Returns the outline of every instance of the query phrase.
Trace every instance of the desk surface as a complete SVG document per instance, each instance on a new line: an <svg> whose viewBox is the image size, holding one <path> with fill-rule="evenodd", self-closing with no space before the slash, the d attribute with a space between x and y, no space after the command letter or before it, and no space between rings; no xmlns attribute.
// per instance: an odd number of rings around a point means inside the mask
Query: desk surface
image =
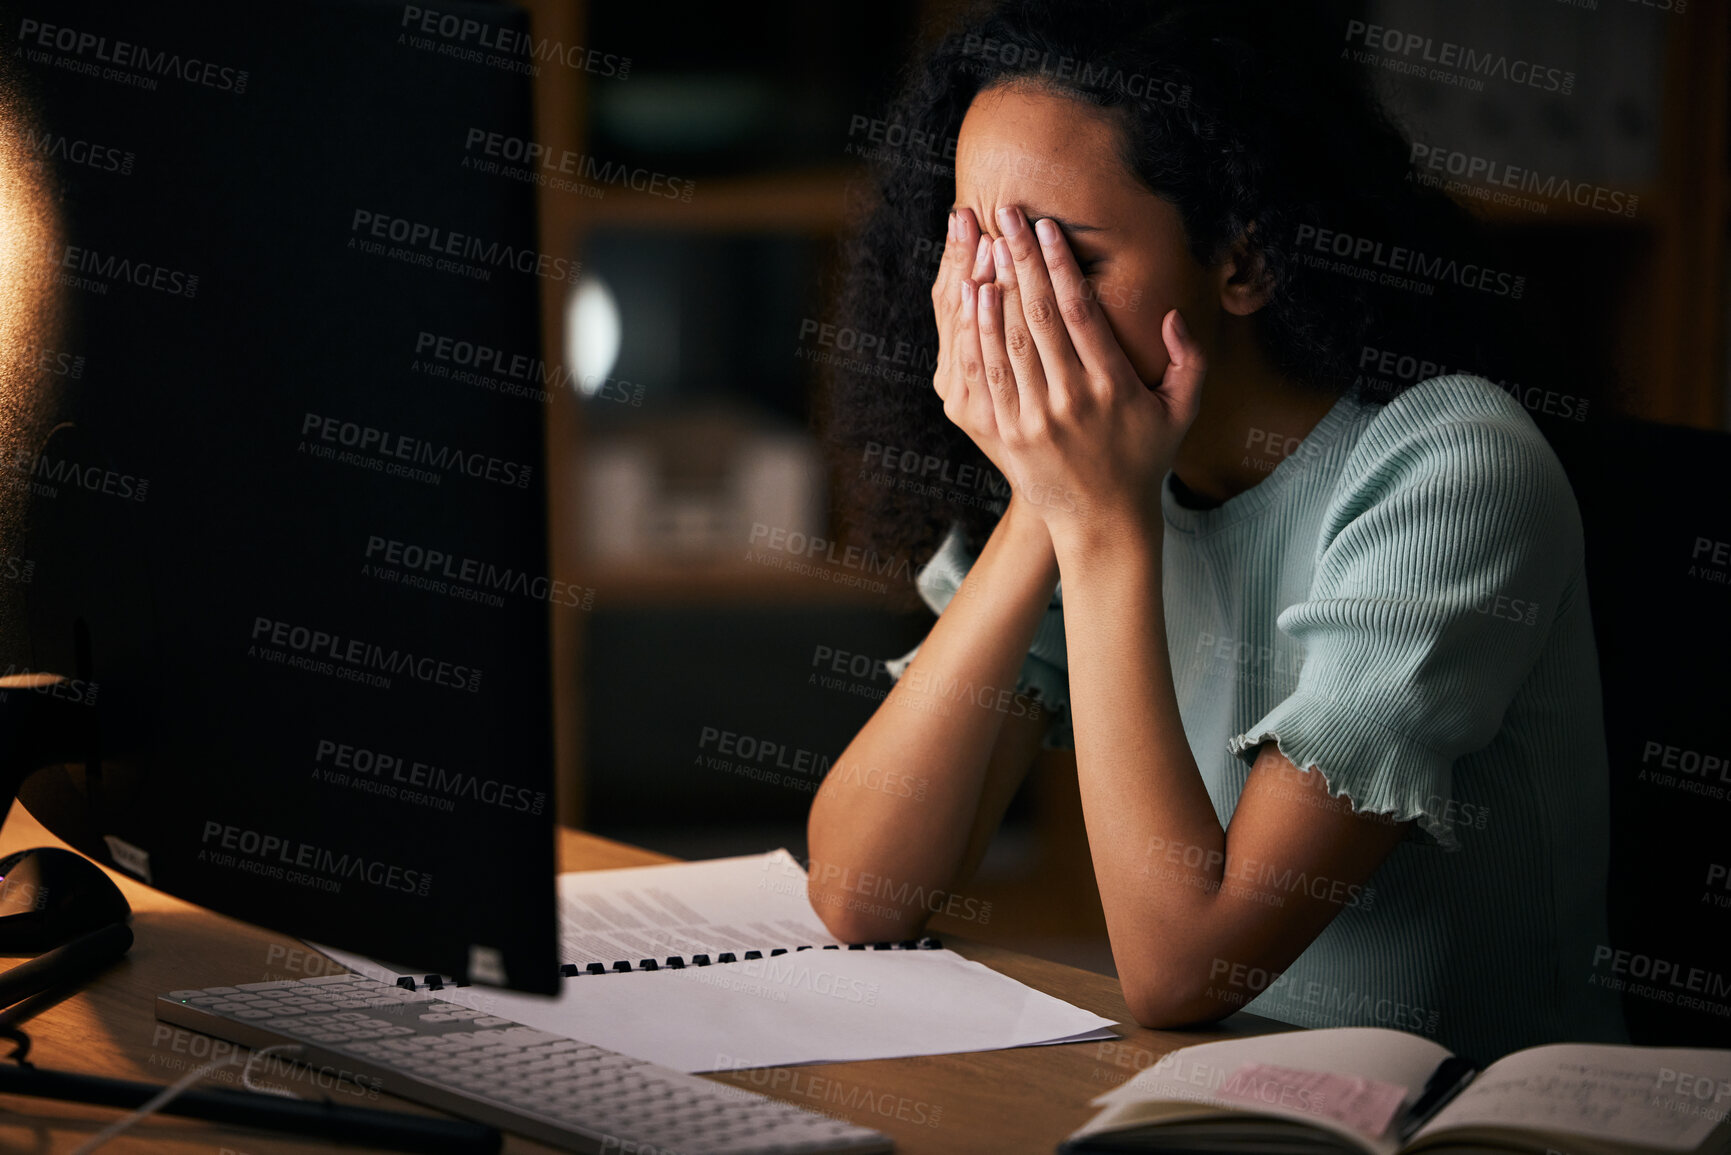
<svg viewBox="0 0 1731 1155"><path fill-rule="evenodd" d="M729 1072L715 1077L886 1132L904 1155L943 1152L1046 1152L1094 1113L1088 1102L1176 1047L1276 1026L1241 1014L1236 1031L1158 1032L1134 1027L1115 979L995 947L946 936L946 945L1013 978L1121 1023L1121 1040L943 1056ZM192 906L110 871L134 909L135 944L127 958L80 993L40 1013L23 1027L33 1040L30 1058L44 1067L166 1083L209 1058L210 1038L156 1022L152 999L166 990L309 977L340 970L293 939ZM103 1151L218 1155L260 1155L340 1148L160 1116L142 1124ZM68 1152L117 1116L114 1110L0 1095L0 1151ZM561 832L560 859L565 870L600 869L670 861L666 856L567 829ZM295 1075L263 1080L310 1096L326 1089L337 1102L426 1112L387 1094L370 1101L351 1084L335 1089L316 1088L299 1068ZM0 832L0 854L35 845L63 845L16 804ZM554 1149L508 1134L508 1152L542 1152ZM17 961L0 958L0 971Z"/></svg>

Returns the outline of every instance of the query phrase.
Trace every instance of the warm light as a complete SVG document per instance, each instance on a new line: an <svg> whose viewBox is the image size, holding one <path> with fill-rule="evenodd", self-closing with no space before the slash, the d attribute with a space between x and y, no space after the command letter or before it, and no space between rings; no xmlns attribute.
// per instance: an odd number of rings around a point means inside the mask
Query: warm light
<svg viewBox="0 0 1731 1155"><path fill-rule="evenodd" d="M30 126L15 87L0 77L0 435L8 444L20 432L25 414L38 403L30 395L36 376L31 367L44 350L54 348L58 294L52 283L52 251L57 229L48 192L48 161L30 152Z"/></svg>
<svg viewBox="0 0 1731 1155"><path fill-rule="evenodd" d="M574 383L582 396L592 396L599 391L616 364L621 342L621 318L615 297L604 281L592 274L581 277L568 302L566 317L566 359L574 371Z"/></svg>
<svg viewBox="0 0 1731 1155"><path fill-rule="evenodd" d="M12 689L39 690L50 688L68 680L61 676L43 672L33 672L0 676L0 691Z"/></svg>

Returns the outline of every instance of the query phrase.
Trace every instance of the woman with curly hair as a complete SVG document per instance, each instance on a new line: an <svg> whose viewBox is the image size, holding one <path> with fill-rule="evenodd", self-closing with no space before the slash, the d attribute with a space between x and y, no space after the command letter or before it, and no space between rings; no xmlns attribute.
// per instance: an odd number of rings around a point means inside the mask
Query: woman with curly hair
<svg viewBox="0 0 1731 1155"><path fill-rule="evenodd" d="M1053 4L1018 0L974 16L930 51L892 117L910 140L954 141L954 172L887 160L878 205L853 250L843 321L931 354L929 386L896 386L864 365L839 365L828 380L824 420L838 448L975 466L1004 485L912 492L855 482L849 497L875 547L929 555L917 586L939 617L924 643L893 667L900 681L832 768L809 814L811 901L835 934L852 942L906 939L970 877L1041 744L1073 747L1091 855L1123 992L1136 1021L1159 1028L1212 1021L1241 1008L1303 1025L1371 1025L1418 1031L1482 1059L1545 1041L1621 1038L1617 1004L1589 982L1592 947L1604 941L1607 769L1578 511L1562 468L1521 404L1476 371L1501 366L1492 336L1522 283L1477 253L1463 214L1411 177L1407 144L1381 113L1361 70L1284 18L1293 6L1198 0ZM935 279L912 255L947 227ZM883 787L885 772L927 779L923 798ZM1430 371L1359 377L1358 368L1409 361Z"/></svg>

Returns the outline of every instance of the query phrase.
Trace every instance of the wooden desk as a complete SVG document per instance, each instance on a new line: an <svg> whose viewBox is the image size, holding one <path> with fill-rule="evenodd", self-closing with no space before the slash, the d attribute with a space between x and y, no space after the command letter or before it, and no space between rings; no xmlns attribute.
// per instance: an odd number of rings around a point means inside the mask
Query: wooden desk
<svg viewBox="0 0 1731 1155"><path fill-rule="evenodd" d="M1011 977L1123 1024L1120 1041L941 1056L729 1072L714 1077L886 1132L902 1154L1047 1152L1093 1113L1088 1101L1180 1045L1275 1028L1276 1024L1237 1015L1233 1030L1204 1033L1154 1032L1133 1026L1115 979L946 935L946 945ZM211 1038L156 1022L152 1000L167 990L316 976L341 970L286 936L205 911L110 871L134 909L135 945L125 959L82 992L42 1012L23 1026L34 1042L29 1057L43 1067L166 1083L211 1057ZM156 1117L102 1150L117 1152L252 1155L356 1148L297 1141L171 1117ZM111 1109L0 1095L0 1152L66 1152L119 1116ZM561 833L561 863L567 871L669 862L668 857L567 829ZM320 1089L298 1068L293 1076L263 1080L309 1096L323 1091L339 1102L429 1112L386 1094L372 1099L352 1084ZM0 854L36 845L63 845L16 804L0 832ZM508 1134L506 1151L530 1153L554 1149Z"/></svg>

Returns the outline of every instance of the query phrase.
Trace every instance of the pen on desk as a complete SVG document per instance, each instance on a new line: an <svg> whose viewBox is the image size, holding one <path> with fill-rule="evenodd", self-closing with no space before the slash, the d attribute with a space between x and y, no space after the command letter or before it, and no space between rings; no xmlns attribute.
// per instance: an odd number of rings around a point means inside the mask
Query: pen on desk
<svg viewBox="0 0 1731 1155"><path fill-rule="evenodd" d="M1399 1141L1404 1143L1467 1086L1479 1071L1471 1060L1452 1055L1438 1066L1401 1122L1397 1134Z"/></svg>

